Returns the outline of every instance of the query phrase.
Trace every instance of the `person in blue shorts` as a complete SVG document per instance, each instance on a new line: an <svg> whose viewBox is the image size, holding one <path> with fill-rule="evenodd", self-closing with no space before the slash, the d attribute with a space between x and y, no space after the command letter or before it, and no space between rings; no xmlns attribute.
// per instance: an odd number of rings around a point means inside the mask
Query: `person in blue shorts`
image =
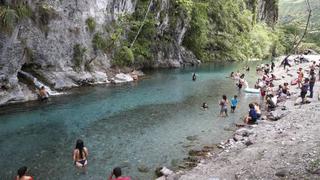
<svg viewBox="0 0 320 180"><path fill-rule="evenodd" d="M237 95L235 95L234 98L231 99L231 113L234 113L238 103Z"/></svg>

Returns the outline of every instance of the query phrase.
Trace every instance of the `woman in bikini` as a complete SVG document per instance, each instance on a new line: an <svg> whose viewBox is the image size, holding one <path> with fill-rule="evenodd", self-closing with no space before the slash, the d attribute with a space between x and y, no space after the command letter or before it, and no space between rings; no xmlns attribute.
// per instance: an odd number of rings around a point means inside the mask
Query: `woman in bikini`
<svg viewBox="0 0 320 180"><path fill-rule="evenodd" d="M76 143L76 146L73 152L73 159L76 166L80 168L84 168L87 164L88 150L85 146L84 148L84 144L82 140L78 139Z"/></svg>

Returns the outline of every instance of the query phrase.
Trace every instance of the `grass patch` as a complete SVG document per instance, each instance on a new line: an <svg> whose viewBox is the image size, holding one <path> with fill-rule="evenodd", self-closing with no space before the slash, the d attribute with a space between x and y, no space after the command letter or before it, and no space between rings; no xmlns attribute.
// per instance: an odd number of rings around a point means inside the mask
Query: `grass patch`
<svg viewBox="0 0 320 180"><path fill-rule="evenodd" d="M86 51L86 48L82 47L80 44L76 44L75 46L74 44L73 51L73 59L75 67L76 70L80 70L84 60L84 56Z"/></svg>
<svg viewBox="0 0 320 180"><path fill-rule="evenodd" d="M94 32L96 27L96 23L94 19L91 17L89 17L86 21L87 26L90 32Z"/></svg>

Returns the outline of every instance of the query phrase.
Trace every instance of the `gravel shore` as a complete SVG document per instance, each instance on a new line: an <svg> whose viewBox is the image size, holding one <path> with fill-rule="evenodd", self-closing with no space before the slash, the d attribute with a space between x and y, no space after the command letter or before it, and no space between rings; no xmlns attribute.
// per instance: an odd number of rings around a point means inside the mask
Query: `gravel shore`
<svg viewBox="0 0 320 180"><path fill-rule="evenodd" d="M299 97L300 91L296 86L290 86L291 97L284 102L279 104L278 108L271 114L278 117L276 122L269 119L261 120L257 125L246 126L237 130L232 138L220 146L223 150L218 153L213 153L213 155L200 161L196 167L189 171L180 171L166 179L194 180L197 179L206 180L229 179L320 179L320 141L318 135L320 131L320 103L318 99L320 87L320 83L317 79L314 90L315 94L313 99L307 99L312 103L308 104L300 105L301 98ZM301 66L304 70L308 70L311 63L306 63L295 65L291 68L289 72L284 71L283 67L279 67L280 62L278 62L277 67L274 74L281 79L275 82L275 90L280 83L289 82L297 77L297 69ZM320 56L305 56L308 58L314 60L319 64ZM310 75L305 71L305 77Z"/></svg>

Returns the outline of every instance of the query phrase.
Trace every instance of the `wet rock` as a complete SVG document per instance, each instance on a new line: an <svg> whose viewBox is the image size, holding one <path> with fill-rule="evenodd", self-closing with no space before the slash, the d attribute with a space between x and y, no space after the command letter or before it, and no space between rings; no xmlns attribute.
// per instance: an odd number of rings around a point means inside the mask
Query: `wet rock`
<svg viewBox="0 0 320 180"><path fill-rule="evenodd" d="M129 161L123 161L120 165L119 163L119 167L122 168L127 168L125 167L130 168L131 166L131 165Z"/></svg>
<svg viewBox="0 0 320 180"><path fill-rule="evenodd" d="M249 140L245 142L245 145L248 146L252 145L254 143L250 140Z"/></svg>
<svg viewBox="0 0 320 180"><path fill-rule="evenodd" d="M174 174L172 173L174 172L169 169L165 167L164 166L161 170L161 171L164 176L168 176Z"/></svg>
<svg viewBox="0 0 320 180"><path fill-rule="evenodd" d="M189 151L189 156L205 156L206 154L207 153L202 151L204 150L193 150L195 149Z"/></svg>
<svg viewBox="0 0 320 180"><path fill-rule="evenodd" d="M146 165L142 164L140 165L139 165L137 169L138 169L138 171L142 173L146 173L149 172L149 169Z"/></svg>
<svg viewBox="0 0 320 180"><path fill-rule="evenodd" d="M185 138L190 141L194 141L198 140L198 136L196 135L192 136L189 136Z"/></svg>
<svg viewBox="0 0 320 180"><path fill-rule="evenodd" d="M188 158L184 158L185 161L190 162L200 162L200 158L197 156L189 156Z"/></svg>
<svg viewBox="0 0 320 180"><path fill-rule="evenodd" d="M276 176L281 177L286 177L289 173L289 171L284 169L282 170L280 170L275 173Z"/></svg>
<svg viewBox="0 0 320 180"><path fill-rule="evenodd" d="M166 177L164 176L160 176L162 177L159 177L155 180L166 180Z"/></svg>
<svg viewBox="0 0 320 180"><path fill-rule="evenodd" d="M313 171L310 173L320 175L320 169L317 169Z"/></svg>
<svg viewBox="0 0 320 180"><path fill-rule="evenodd" d="M157 178L164 176L164 175L161 171L163 167L158 167L157 169L156 167L155 173L156 177L159 177Z"/></svg>
<svg viewBox="0 0 320 180"><path fill-rule="evenodd" d="M244 140L244 137L240 135L235 134L233 137L234 141L237 141L235 142L240 141Z"/></svg>

